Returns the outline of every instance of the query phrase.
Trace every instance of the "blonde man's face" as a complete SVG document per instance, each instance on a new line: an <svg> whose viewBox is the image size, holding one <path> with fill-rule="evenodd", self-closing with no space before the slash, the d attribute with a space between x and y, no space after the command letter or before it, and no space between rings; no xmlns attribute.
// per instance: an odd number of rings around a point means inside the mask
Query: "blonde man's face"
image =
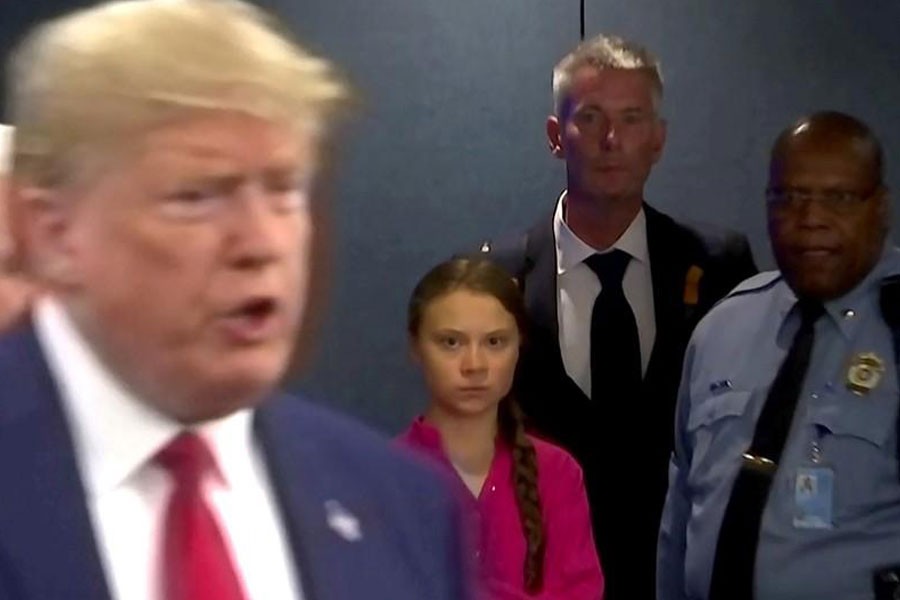
<svg viewBox="0 0 900 600"><path fill-rule="evenodd" d="M312 220L307 196L317 161L318 142L312 133L296 133L292 128L237 112L212 111L151 130L138 143L138 153L63 200L59 223L41 227L46 271L55 277L54 292L61 294L80 329L114 373L157 410L184 423L214 419L262 400L276 384L286 368L306 302Z"/></svg>

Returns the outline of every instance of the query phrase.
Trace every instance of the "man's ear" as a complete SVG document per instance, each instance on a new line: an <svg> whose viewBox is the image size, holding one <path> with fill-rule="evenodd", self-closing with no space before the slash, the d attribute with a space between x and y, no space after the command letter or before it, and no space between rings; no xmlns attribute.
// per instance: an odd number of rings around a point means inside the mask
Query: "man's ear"
<svg viewBox="0 0 900 600"><path fill-rule="evenodd" d="M78 279L75 270L74 251L71 239L71 224L73 213L71 199L65 198L60 190L29 185L19 186L14 185L11 194L13 225L17 234L17 242L28 269L40 280L52 285L68 287L74 285Z"/></svg>
<svg viewBox="0 0 900 600"><path fill-rule="evenodd" d="M664 118L659 118L655 126L653 143L654 145L653 149L654 153L653 159L654 165L661 158L667 137L667 122Z"/></svg>
<svg viewBox="0 0 900 600"><path fill-rule="evenodd" d="M562 125L556 115L551 115L547 117L546 126L546 134L549 148L553 156L559 159L565 159L565 154L562 137Z"/></svg>

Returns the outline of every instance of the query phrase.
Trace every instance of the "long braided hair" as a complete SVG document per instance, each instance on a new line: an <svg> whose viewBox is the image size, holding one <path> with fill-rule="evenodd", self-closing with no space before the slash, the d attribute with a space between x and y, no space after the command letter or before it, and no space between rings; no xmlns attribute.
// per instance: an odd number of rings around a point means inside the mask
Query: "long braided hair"
<svg viewBox="0 0 900 600"><path fill-rule="evenodd" d="M524 587L530 593L540 592L543 582L544 553L546 544L540 497L537 484L538 470L535 446L525 433L523 413L510 393L501 400L498 410L498 432L502 439L512 449L513 461L512 477L519 516L526 542L526 553L524 561ZM425 310L435 300L458 289L493 296L514 317L521 337L526 334L527 318L523 298L516 282L505 270L488 260L480 258L459 258L446 261L432 268L419 282L412 293L408 308L408 332L413 339L417 337Z"/></svg>

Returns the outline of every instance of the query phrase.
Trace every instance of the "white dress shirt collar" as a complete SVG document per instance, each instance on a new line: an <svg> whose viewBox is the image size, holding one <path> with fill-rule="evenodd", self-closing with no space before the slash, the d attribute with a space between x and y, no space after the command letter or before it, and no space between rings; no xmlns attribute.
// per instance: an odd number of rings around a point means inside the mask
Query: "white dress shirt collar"
<svg viewBox="0 0 900 600"><path fill-rule="evenodd" d="M565 211L566 191L563 191L558 201L553 220L554 235L556 240L557 266L557 273L561 274L581 263L591 255L610 252L614 249L619 249L627 253L634 259L643 263L648 263L648 252L645 214L642 207L628 227L609 249L602 251L598 251L589 245L576 235L565 221Z"/></svg>
<svg viewBox="0 0 900 600"><path fill-rule="evenodd" d="M34 321L37 335L59 388L62 403L71 424L76 450L88 495L97 496L112 491L135 475L155 454L185 428L141 401L110 372L77 329L63 306L48 295L37 302L34 312ZM251 410L243 410L217 420L204 424L194 429L208 444L227 487L245 474L252 444Z"/></svg>

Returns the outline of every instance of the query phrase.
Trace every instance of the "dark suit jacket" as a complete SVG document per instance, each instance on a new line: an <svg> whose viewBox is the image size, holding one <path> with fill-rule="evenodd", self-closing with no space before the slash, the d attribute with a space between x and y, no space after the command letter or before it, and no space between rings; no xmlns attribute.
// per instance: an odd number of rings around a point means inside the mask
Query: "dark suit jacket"
<svg viewBox="0 0 900 600"><path fill-rule="evenodd" d="M567 448L583 466L591 504L596 541L607 578L607 600L654 598L653 577L657 531L667 484L667 464L672 445L674 409L683 355L690 334L700 317L739 282L757 272L745 237L729 231L683 225L645 204L647 236L654 300L656 339L641 389L627 402L592 402L566 373L559 346L556 279L556 254L551 212L525 234L483 246L482 251L518 277L532 322L519 363L514 390L534 429ZM685 303L688 272L693 266L701 270L696 302ZM602 392L602 381L591 384Z"/></svg>
<svg viewBox="0 0 900 600"><path fill-rule="evenodd" d="M257 411L255 426L290 541L305 600L405 599L409 600L470 598L463 570L463 550L458 542L456 509L437 480L367 429L293 397L278 397ZM90 520L68 425L56 389L33 331L29 325L0 339L0 600L108 600L110 596ZM347 540L327 524L325 503L334 500L359 519L363 538L357 541Z"/></svg>

